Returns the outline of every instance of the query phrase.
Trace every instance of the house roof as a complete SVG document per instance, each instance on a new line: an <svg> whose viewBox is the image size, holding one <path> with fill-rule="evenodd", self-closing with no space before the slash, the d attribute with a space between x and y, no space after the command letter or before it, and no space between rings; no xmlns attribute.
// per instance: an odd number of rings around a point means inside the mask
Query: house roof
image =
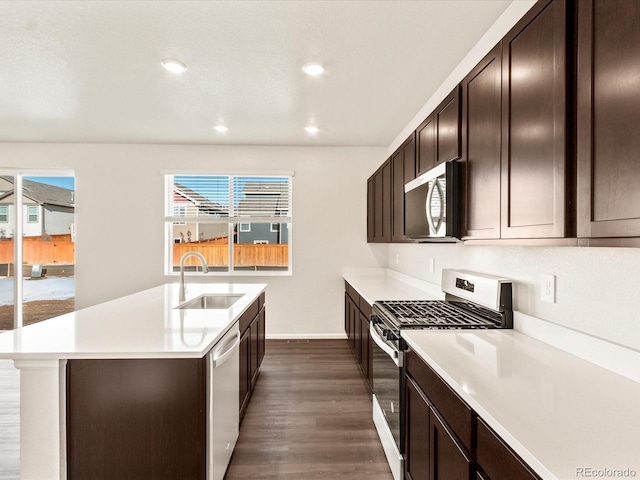
<svg viewBox="0 0 640 480"><path fill-rule="evenodd" d="M25 179L23 179L23 195L35 202L41 205L51 205L69 207L75 207L74 194L73 190L46 184ZM12 184L14 183L12 177L2 175L2 179ZM4 193L0 198L6 198L14 193L13 189Z"/></svg>

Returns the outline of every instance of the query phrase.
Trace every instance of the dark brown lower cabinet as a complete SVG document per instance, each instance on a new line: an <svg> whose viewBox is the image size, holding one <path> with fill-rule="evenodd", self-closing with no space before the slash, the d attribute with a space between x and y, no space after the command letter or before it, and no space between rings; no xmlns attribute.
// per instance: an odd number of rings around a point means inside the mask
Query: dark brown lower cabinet
<svg viewBox="0 0 640 480"><path fill-rule="evenodd" d="M450 429L425 393L411 376L407 376L405 386L405 477L409 480L470 480L475 470L471 456Z"/></svg>
<svg viewBox="0 0 640 480"><path fill-rule="evenodd" d="M250 388L251 383L250 380L250 330L249 328L242 334L239 349L239 409L241 419L249 400Z"/></svg>
<svg viewBox="0 0 640 480"><path fill-rule="evenodd" d="M251 397L252 392L258 377L260 367L265 351L265 307L264 305L265 297L264 292L259 298L242 316L240 320L241 338L239 353L240 357L240 368L239 379L240 383L239 398L240 419L241 421Z"/></svg>
<svg viewBox="0 0 640 480"><path fill-rule="evenodd" d="M430 459L430 480L469 480L473 472L473 463L469 455L458 442L445 423L433 408L430 408L429 427Z"/></svg>
<svg viewBox="0 0 640 480"><path fill-rule="evenodd" d="M345 281L345 329L347 336L347 340L356 362L361 371L370 392L372 391L373 377L373 353L369 331L369 317L371 314L371 306Z"/></svg>
<svg viewBox="0 0 640 480"><path fill-rule="evenodd" d="M540 478L523 462L485 422L479 418L478 423L477 460L479 467L484 473L484 480L536 480Z"/></svg>
<svg viewBox="0 0 640 480"><path fill-rule="evenodd" d="M134 480L160 478L170 480L205 479L206 425L206 359L114 359L109 360L69 360L67 364L67 467L69 480Z"/></svg>
<svg viewBox="0 0 640 480"><path fill-rule="evenodd" d="M369 331L369 320L363 313L359 311L359 316L358 320L360 323L361 338L360 347L360 359L362 372L365 378L369 380L372 367L372 353L370 345L371 341Z"/></svg>
<svg viewBox="0 0 640 480"><path fill-rule="evenodd" d="M407 480L412 480L427 479L429 474L429 429L424 427L429 425L430 408L428 402L419 389L411 379L407 377L405 391L405 443L406 447L405 456L405 476Z"/></svg>

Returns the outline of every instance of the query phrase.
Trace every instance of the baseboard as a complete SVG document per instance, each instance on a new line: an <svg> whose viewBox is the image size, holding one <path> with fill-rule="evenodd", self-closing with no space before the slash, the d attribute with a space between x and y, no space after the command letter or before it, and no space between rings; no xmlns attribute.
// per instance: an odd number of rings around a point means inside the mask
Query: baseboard
<svg viewBox="0 0 640 480"><path fill-rule="evenodd" d="M268 340L307 340L330 339L347 339L346 333L335 333L333 334L268 334L264 337Z"/></svg>

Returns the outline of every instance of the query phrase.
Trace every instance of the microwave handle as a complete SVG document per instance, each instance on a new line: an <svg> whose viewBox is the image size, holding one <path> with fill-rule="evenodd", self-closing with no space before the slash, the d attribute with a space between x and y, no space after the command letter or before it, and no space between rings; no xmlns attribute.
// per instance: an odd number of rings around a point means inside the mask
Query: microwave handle
<svg viewBox="0 0 640 480"><path fill-rule="evenodd" d="M434 234L438 231L435 227L433 217L431 211L431 202L437 180L434 180L430 185L428 191L425 202L425 212L428 224L430 230L433 230L432 234Z"/></svg>
<svg viewBox="0 0 640 480"><path fill-rule="evenodd" d="M437 233L441 226L443 222L445 215L445 203L446 199L444 198L444 194L440 180L436 179L434 182L435 187L437 188L440 201L440 211L438 217L437 225L434 225L435 232Z"/></svg>

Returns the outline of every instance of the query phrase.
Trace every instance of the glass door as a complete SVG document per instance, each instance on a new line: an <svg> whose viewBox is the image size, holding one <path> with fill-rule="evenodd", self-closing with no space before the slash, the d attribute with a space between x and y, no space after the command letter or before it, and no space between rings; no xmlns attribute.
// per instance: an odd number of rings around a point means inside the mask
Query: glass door
<svg viewBox="0 0 640 480"><path fill-rule="evenodd" d="M54 176L22 172L15 175L0 176L0 284L0 328L5 330L24 326L73 311L75 307L75 182L72 174Z"/></svg>

